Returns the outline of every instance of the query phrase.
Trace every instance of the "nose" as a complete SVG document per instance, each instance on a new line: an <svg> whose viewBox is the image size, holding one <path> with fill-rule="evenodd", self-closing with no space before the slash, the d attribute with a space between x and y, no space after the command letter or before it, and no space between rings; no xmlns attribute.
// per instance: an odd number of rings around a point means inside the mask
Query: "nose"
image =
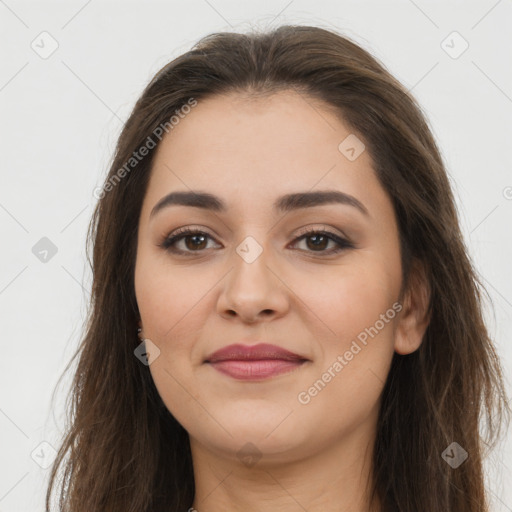
<svg viewBox="0 0 512 512"><path fill-rule="evenodd" d="M283 316L289 310L290 304L289 295L290 291L283 278L266 256L268 250L264 249L255 260L245 259L235 251L232 260L233 264L232 268L221 282L223 287L218 298L217 307L218 313L222 316L229 319L236 318L245 323L255 323L259 321L268 321Z"/></svg>

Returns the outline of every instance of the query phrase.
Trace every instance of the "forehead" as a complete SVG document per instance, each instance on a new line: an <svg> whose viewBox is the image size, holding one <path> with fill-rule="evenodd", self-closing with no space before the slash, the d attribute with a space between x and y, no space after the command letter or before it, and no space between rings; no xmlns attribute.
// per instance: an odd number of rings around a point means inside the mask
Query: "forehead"
<svg viewBox="0 0 512 512"><path fill-rule="evenodd" d="M282 91L265 97L249 97L245 94L234 94L210 97L199 102L163 139L158 148L153 163L150 182L146 196L145 215L164 194L174 190L202 190L225 198L229 208L240 209L268 204L270 208L274 198L292 192L319 189L336 189L358 197L363 202L387 201L373 170L373 163L368 151L364 151L353 161L338 149L341 142L355 135L349 126L327 106L317 99L292 91Z"/></svg>

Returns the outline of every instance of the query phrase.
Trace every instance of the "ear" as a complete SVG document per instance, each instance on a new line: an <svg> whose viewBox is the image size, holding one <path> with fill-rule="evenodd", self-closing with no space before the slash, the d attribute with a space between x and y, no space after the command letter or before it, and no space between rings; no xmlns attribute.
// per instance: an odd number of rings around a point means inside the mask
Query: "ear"
<svg viewBox="0 0 512 512"><path fill-rule="evenodd" d="M408 285L403 294L402 309L397 319L397 323L395 327L395 335L394 350L399 354L404 355L412 353L419 348L423 340L424 335L430 321L429 305L431 293L428 277L423 263L418 260L414 260L411 265Z"/></svg>

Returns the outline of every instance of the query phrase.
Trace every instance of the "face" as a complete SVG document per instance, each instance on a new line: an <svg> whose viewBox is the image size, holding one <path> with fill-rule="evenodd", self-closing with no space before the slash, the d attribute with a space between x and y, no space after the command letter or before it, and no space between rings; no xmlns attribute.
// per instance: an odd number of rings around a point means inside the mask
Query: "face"
<svg viewBox="0 0 512 512"><path fill-rule="evenodd" d="M377 180L370 155L348 126L319 102L287 90L266 98L250 99L238 95L219 96L203 100L160 142L140 217L135 275L136 294L144 336L161 350L148 369L167 408L189 433L192 442L219 454L234 457L250 443L267 459L291 460L319 451L350 437L358 428L369 433L376 423L379 399L396 345L400 306L401 267L398 232L392 203ZM270 343L300 356L302 361L245 362L217 363L205 362L213 352L232 344L252 345ZM169 201L151 214L156 205L171 192L192 192L214 195L224 208L185 205ZM332 196L305 199L315 192L340 192L335 202ZM281 198L297 193L296 201ZM196 234L178 233L188 227ZM234 372L238 371L250 376L244 379ZM182 236L166 244L176 234Z"/></svg>

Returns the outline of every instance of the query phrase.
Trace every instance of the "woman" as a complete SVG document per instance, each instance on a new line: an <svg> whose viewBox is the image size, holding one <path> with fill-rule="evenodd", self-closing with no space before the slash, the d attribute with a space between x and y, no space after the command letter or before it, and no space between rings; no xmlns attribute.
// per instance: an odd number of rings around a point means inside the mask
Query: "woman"
<svg viewBox="0 0 512 512"><path fill-rule="evenodd" d="M59 466L65 469L59 510L86 511L175 511L254 510L470 512L489 510L484 484L482 440L492 447L509 415L499 362L482 317L481 286L463 243L451 190L439 151L417 104L400 84L367 52L335 32L304 26L284 26L265 34L214 33L162 69L146 88L122 131L108 178L95 195L100 199L90 226L94 276L90 317L78 355L69 430L54 465L47 497L47 508ZM487 419L486 438L481 437L478 421Z"/></svg>

